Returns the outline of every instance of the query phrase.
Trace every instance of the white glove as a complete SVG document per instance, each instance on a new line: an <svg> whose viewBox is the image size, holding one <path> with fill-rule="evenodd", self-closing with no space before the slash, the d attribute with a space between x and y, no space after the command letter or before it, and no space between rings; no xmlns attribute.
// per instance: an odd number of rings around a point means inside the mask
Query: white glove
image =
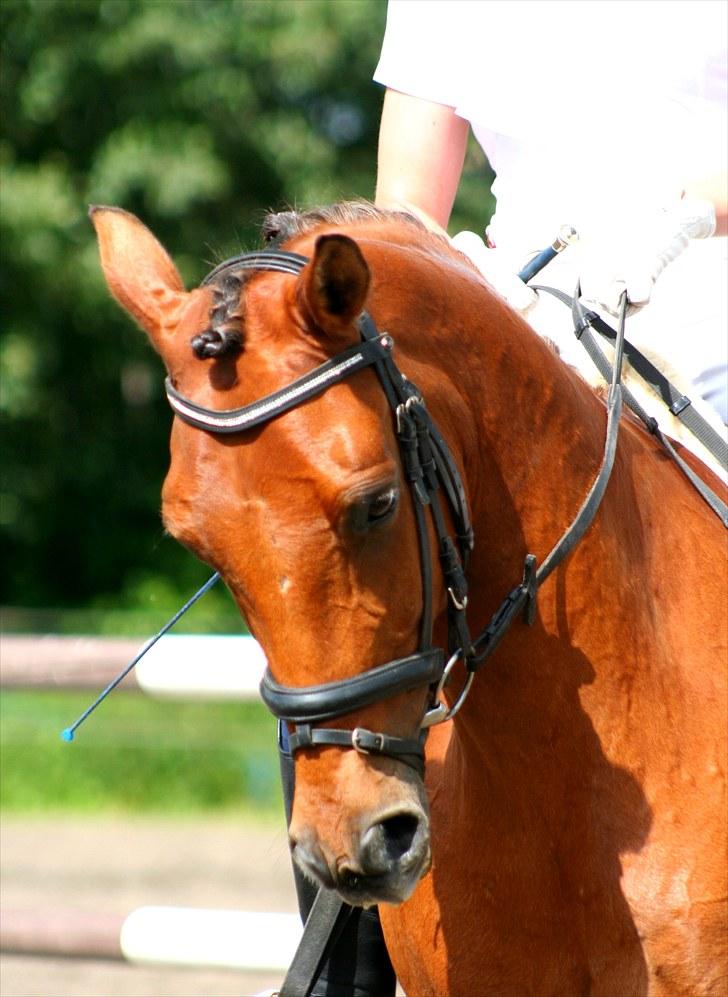
<svg viewBox="0 0 728 997"><path fill-rule="evenodd" d="M617 316L621 296L626 290L630 311L637 310L649 302L654 284L664 269L685 250L691 238L705 238L714 234L716 222L714 207L709 201L683 200L676 209L659 213L646 220L633 222L631 231L626 229L610 235L600 234L582 242L580 248L583 261L580 272L582 298Z"/></svg>
<svg viewBox="0 0 728 997"><path fill-rule="evenodd" d="M538 300L537 294L519 279L515 273L502 261L497 250L487 248L480 236L473 232L464 231L455 235L451 240L452 245L471 260L496 292L515 310L525 315Z"/></svg>

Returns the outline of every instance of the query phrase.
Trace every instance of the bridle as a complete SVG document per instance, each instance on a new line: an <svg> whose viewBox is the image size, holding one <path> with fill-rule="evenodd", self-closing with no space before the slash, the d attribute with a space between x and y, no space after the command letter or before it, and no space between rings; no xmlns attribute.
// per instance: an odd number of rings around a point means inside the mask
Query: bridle
<svg viewBox="0 0 728 997"><path fill-rule="evenodd" d="M260 685L263 700L274 715L297 728L289 734L290 751L329 745L394 757L422 772L424 764L424 740L428 726L453 715L459 703L451 711L438 702L439 692L461 654L460 647L470 650L471 643L465 620L467 593L465 570L474 540L465 490L456 462L428 412L419 390L399 370L392 356L394 345L391 335L379 332L370 315L363 311L356 323L361 341L282 388L242 408L221 411L204 408L177 392L168 377L165 383L168 400L175 413L189 425L219 435L244 432L267 423L362 369L373 367L392 412L404 475L412 494L420 560L422 600L418 650L414 654L388 662L351 678L302 688L280 685L267 667ZM424 686L431 687L431 702L418 738L402 738L357 727L353 730L312 726L359 710L390 697ZM219 265L203 280L203 287L233 269L300 274L309 260L301 255L277 251L264 251L239 255ZM432 553L426 510L430 510L443 577L448 596L450 661L445 665L443 650L432 645L434 622ZM442 499L444 494L456 533L454 541L449 535Z"/></svg>
<svg viewBox="0 0 728 997"><path fill-rule="evenodd" d="M242 409L218 412L198 405L177 392L168 378L165 386L171 406L182 419L195 427L217 434L241 432L271 420L366 366L374 366L395 418L403 466L412 490L420 551L423 598L419 652L345 680L304 688L279 686L268 669L260 686L263 699L280 719L299 725L290 740L293 750L326 743L395 757L422 771L424 735L428 727L453 717L465 701L475 673L494 651L514 620L521 614L529 625L534 621L537 589L584 535L600 504L613 466L622 400L640 419L727 528L728 506L685 462L656 422L621 384L622 355L627 354L634 370L661 395L672 412L680 417L727 470L727 445L696 412L689 420L680 414L689 410L689 401L623 336L628 297L623 294L617 331L581 304L579 285L572 298L551 287L536 287L555 296L571 308L575 337L582 343L605 381L610 382L604 451L600 469L573 522L537 569L535 555L526 555L522 582L507 595L485 629L471 641L466 619L467 593L465 570L474 541L466 496L456 463L430 417L418 389L400 373L392 358L393 341L388 334L380 335L366 312L357 321L361 342L291 384ZM430 687L431 698L419 739L396 738L358 728L353 731L310 727L424 684ZM433 620L431 554L424 509L430 506L448 598L448 662L443 666L444 652L432 647ZM237 256L218 265L201 283L206 286L230 269L263 270L298 275L309 260L297 254L274 250ZM73 741L76 730L133 669L142 657L221 576L216 571L61 735L64 741ZM456 702L450 709L438 699L459 659L463 660L468 677ZM448 537L440 505L440 492L446 495L456 529L456 544ZM554 256L552 246L519 274L525 282ZM591 332L592 328L615 344L612 367Z"/></svg>
<svg viewBox="0 0 728 997"><path fill-rule="evenodd" d="M356 676L306 688L280 685L267 667L260 685L261 697L274 715L296 728L289 736L290 751L329 745L395 758L422 772L424 768L424 743L428 727L452 718L464 703L475 674L498 645L513 621L521 614L529 625L534 620L537 589L577 543L593 520L602 498L613 466L622 402L621 372L626 294L618 330L609 399L605 447L600 469L574 520L538 569L534 554L525 556L523 579L506 597L486 628L472 640L467 621L467 564L475 542L465 489L453 455L431 418L419 389L400 372L393 358L394 339L387 333L379 333L370 315L364 311L356 322L361 341L280 389L240 409L210 410L179 394L168 377L165 383L168 400L176 415L191 426L218 435L240 433L269 422L362 369L373 367L393 416L404 475L411 492L419 549L422 601L418 651L408 656L387 662ZM352 730L314 726L423 686L429 686L429 703L417 738L402 738L357 727ZM220 264L203 280L204 287L231 270L271 271L298 276L309 261L302 255L280 251L264 251L239 255ZM447 598L448 624L448 657L432 644L434 621L432 552L427 520L429 509ZM448 707L439 697L459 659L466 665L466 681L453 707ZM456 538L450 537L443 507L443 495L450 512Z"/></svg>

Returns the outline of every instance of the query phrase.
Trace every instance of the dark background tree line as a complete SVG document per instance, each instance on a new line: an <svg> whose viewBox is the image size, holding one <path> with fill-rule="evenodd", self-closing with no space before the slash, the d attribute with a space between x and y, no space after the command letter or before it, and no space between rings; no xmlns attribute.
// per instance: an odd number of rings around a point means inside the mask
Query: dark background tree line
<svg viewBox="0 0 728 997"><path fill-rule="evenodd" d="M166 465L170 414L163 396L160 364L143 338L110 299L102 279L87 210L88 203L116 204L137 213L168 247L190 287L220 258L258 244L258 229L266 210L373 196L381 89L371 82L387 15L385 0L6 0L0 7L1 49L0 230L1 246L3 475L0 518L4 553L0 600L6 606L138 605L146 600L173 603L207 572L162 532L158 495ZM490 209L487 171L473 149L454 219L455 227L484 226Z"/></svg>

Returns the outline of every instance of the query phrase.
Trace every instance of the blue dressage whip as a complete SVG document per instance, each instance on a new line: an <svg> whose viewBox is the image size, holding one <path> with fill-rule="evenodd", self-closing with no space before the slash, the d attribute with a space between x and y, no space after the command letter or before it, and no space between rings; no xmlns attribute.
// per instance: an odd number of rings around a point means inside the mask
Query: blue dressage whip
<svg viewBox="0 0 728 997"><path fill-rule="evenodd" d="M123 680L158 640L173 627L178 620L208 591L216 584L220 577L219 573L215 572L205 583L174 615L161 629L157 634L150 639L128 665L111 681L95 700L79 717L72 725L64 729L61 733L62 740L69 742L74 740L76 730L101 703Z"/></svg>

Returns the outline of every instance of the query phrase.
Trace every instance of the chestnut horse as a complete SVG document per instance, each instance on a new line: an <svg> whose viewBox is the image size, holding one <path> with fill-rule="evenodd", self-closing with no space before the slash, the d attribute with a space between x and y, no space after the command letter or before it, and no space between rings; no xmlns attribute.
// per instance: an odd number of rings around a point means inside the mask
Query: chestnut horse
<svg viewBox="0 0 728 997"><path fill-rule="evenodd" d="M402 987L411 995L717 995L726 993L726 539L720 521L637 421L623 415L613 473L597 516L580 543L540 587L532 626L519 617L473 682L469 697L455 718L430 729L425 782L401 746L415 744L428 700L428 680L401 685L375 702L353 700L350 714L327 720L326 731L386 734L402 751L347 750L333 739L310 743L312 721L296 754L296 791L289 832L294 856L308 875L356 904L379 903L387 944ZM368 365L267 419L221 436L182 416L185 403L213 413L251 406L360 344L359 314L366 307L401 370L418 388L463 478L474 529L467 613L473 632L481 631L521 576L528 553L542 561L575 517L600 465L605 437L605 403L493 291L448 243L405 216L350 205L286 219L280 248L307 257L287 270L225 268L188 293L167 253L137 218L115 208L92 209L105 277L118 302L142 325L168 369L171 397L178 400L162 509L169 532L220 571L268 658L272 687L292 693L371 673L384 663L418 669L424 601L415 506L385 390ZM432 557L435 646L446 646L446 590L439 561ZM452 704L461 691L460 663L443 697Z"/></svg>

